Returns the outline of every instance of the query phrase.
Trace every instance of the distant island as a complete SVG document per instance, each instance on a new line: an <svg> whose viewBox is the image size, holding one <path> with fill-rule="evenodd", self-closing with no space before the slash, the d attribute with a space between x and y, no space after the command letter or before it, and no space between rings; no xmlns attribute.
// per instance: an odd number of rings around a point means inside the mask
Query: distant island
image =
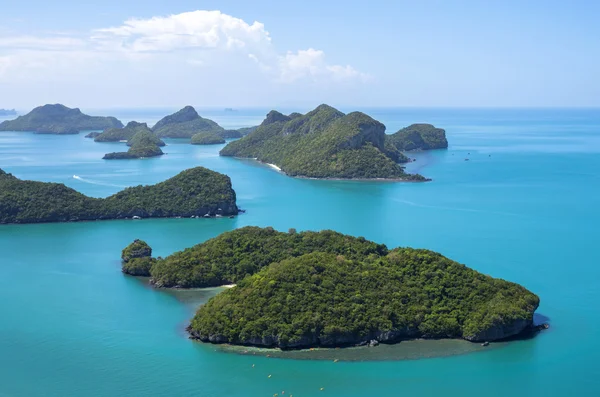
<svg viewBox="0 0 600 397"><path fill-rule="evenodd" d="M0 109L0 116L10 116L17 115L17 113L15 109Z"/></svg>
<svg viewBox="0 0 600 397"><path fill-rule="evenodd" d="M231 108L225 108L224 111L227 112L235 112L238 110Z"/></svg>
<svg viewBox="0 0 600 397"><path fill-rule="evenodd" d="M166 138L192 138L194 135L204 133L216 135L224 139L236 139L248 134L253 127L246 127L238 129L225 129L212 120L201 117L192 106L186 106L174 114L166 116L154 125L152 129L159 137ZM197 145L202 143L193 143Z"/></svg>
<svg viewBox="0 0 600 397"><path fill-rule="evenodd" d="M192 136L191 140L191 144L198 145L224 144L226 142L224 138L215 133L209 132L202 132Z"/></svg>
<svg viewBox="0 0 600 397"><path fill-rule="evenodd" d="M140 126L135 129L135 134L127 141L127 145L130 147L127 152L115 152L107 154L102 158L108 160L121 159L134 159L156 157L164 154L160 147L165 146L165 143L159 138L145 125Z"/></svg>
<svg viewBox="0 0 600 397"><path fill-rule="evenodd" d="M88 197L62 184L21 180L0 169L0 224L19 223L61 222L131 218L190 217L237 215L236 195L229 177L202 167L196 167L182 172L173 177L155 185L131 187L116 194L103 199Z"/></svg>
<svg viewBox="0 0 600 397"><path fill-rule="evenodd" d="M123 273L149 277L156 287L208 287L237 283L236 287L220 293L199 309L188 328L191 337L206 342L283 348L338 347L380 342L391 343L417 338L462 338L475 342L501 340L533 330L533 314L539 304L539 298L522 286L481 274L432 251L408 248L388 249L385 245L331 231L282 233L271 228L246 227L229 232L165 258L151 258L151 249L145 242L137 240L122 251Z"/></svg>
<svg viewBox="0 0 600 397"><path fill-rule="evenodd" d="M416 174L407 174L399 163L409 161L387 138L384 125L361 112L343 113L328 105L321 105L307 114L293 113L287 116L276 111L271 111L261 125L244 137L229 144L221 150L220 155L256 159L262 162L275 165L288 175L300 177L340 179L385 179L409 181L426 181L423 176Z"/></svg>
<svg viewBox="0 0 600 397"><path fill-rule="evenodd" d="M402 151L430 150L435 149L444 149L448 148L448 142L445 134L445 130L437 128L430 124L413 124L396 132L396 133L386 136L386 142L394 146L397 150Z"/></svg>
<svg viewBox="0 0 600 397"><path fill-rule="evenodd" d="M119 120L113 117L109 117L91 116L83 114L78 108L72 109L60 104L48 104L34 109L26 115L20 116L13 120L8 120L0 123L0 131L27 131L39 134L76 134L81 131L90 130L103 130L109 128L120 128L124 126Z"/></svg>
<svg viewBox="0 0 600 397"><path fill-rule="evenodd" d="M174 138L190 138L194 135L201 132L209 132L218 133L225 130L215 122L209 119L202 118L191 105L186 107L171 115L165 117L159 121L153 126L153 130L159 137Z"/></svg>
<svg viewBox="0 0 600 397"><path fill-rule="evenodd" d="M88 137L93 137L95 142L114 142L127 141L133 137L138 131L143 130L149 130L149 129L146 123L141 123L134 121L130 121L125 127L111 128L107 129L100 133L91 133L85 136Z"/></svg>

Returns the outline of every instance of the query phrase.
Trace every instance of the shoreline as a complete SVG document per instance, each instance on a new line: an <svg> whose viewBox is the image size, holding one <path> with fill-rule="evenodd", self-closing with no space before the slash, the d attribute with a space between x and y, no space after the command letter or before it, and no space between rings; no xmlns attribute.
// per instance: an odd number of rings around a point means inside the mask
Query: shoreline
<svg viewBox="0 0 600 397"><path fill-rule="evenodd" d="M338 181L346 181L369 182L393 182L416 183L430 182L433 179L429 178L425 178L425 180L410 180L402 178L337 178L329 177L321 178L304 176L290 175L274 164L261 161L257 158L244 157L230 156L222 156L225 157L229 157L240 160L251 160L255 161L260 164L265 165L269 167L286 176L297 179L314 180L321 181L319 180Z"/></svg>

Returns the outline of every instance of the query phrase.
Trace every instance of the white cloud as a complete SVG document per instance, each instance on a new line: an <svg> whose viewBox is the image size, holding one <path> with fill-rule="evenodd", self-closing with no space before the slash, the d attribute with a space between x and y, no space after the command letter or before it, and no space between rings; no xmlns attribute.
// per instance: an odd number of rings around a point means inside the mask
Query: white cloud
<svg viewBox="0 0 600 397"><path fill-rule="evenodd" d="M95 29L87 34L73 35L57 34L37 36L9 35L0 33L0 81L47 81L71 79L74 85L83 84L93 89L100 79L104 79L102 88L108 90L110 85L120 83L115 92L127 85L140 86L152 82L159 90L162 83L172 85L185 84L187 89L194 85L204 88L208 86L221 87L228 85L234 80L245 85L262 85L255 88L246 88L246 92L256 92L260 89L266 95L266 83L276 92L278 86L285 87L309 82L337 84L341 86L350 81L364 81L369 77L348 65L329 64L323 51L312 49L281 52L274 47L269 33L261 22L248 23L241 19L216 11L200 10L149 19L129 19L119 26Z"/></svg>
<svg viewBox="0 0 600 397"><path fill-rule="evenodd" d="M352 79L368 79L368 75L359 72L349 65L344 66L338 65L330 65L326 63L324 52L310 48L307 50L299 50L296 52L289 52L284 56L280 57L280 79L284 82L293 82L304 78L336 80L336 81Z"/></svg>

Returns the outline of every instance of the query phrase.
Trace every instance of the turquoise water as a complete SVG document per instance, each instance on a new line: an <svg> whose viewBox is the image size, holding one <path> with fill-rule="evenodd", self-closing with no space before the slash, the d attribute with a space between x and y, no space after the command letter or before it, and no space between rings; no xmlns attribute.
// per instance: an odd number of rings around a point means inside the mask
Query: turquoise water
<svg viewBox="0 0 600 397"><path fill-rule="evenodd" d="M413 122L429 121L447 129L450 150L415 154L411 168L434 180L423 184L295 180L254 162L218 157L219 146L201 147L167 140L166 157L137 161L105 162L100 157L124 144L102 144L77 136L46 136L23 133L0 133L0 167L20 178L61 182L91 196L107 196L129 185L155 183L197 164L231 175L240 206L249 212L234 219L181 219L0 226L0 396L104 396L127 395L271 396L275 393L298 396L450 395L473 396L600 394L599 340L595 334L600 325L600 253L597 249L600 200L600 110L521 110L369 109L369 113L386 124L390 132ZM156 291L120 272L119 251L135 237L149 241L158 256L167 254L244 225L273 226L278 229L334 229L388 244L430 248L489 275L521 283L542 297L539 313L548 318L552 328L535 338L469 354L423 359L354 362L286 359L225 353L213 346L188 341L183 330L196 305L216 291L207 291L188 299L183 295ZM229 128L260 122L265 109L230 113L214 111L210 115ZM121 113L141 121L157 121L160 113Z"/></svg>

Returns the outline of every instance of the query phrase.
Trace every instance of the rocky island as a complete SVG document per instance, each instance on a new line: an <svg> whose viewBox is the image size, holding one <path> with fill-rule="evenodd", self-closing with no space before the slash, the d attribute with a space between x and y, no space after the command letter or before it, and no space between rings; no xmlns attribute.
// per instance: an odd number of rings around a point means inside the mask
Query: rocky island
<svg viewBox="0 0 600 397"><path fill-rule="evenodd" d="M187 329L191 337L206 342L281 348L338 347L361 344L370 341L392 343L415 338L462 338L475 342L502 340L529 331L533 328L533 314L539 304L539 298L522 286L482 274L432 251L408 248L389 249L385 245L331 231L282 233L270 228L246 227L229 232L164 258L153 259L147 243L136 241L122 252L123 273L148 276L156 287L207 287L236 283L236 287L220 293L199 309Z"/></svg>
<svg viewBox="0 0 600 397"><path fill-rule="evenodd" d="M88 197L63 184L21 180L10 174L0 170L0 224L19 223L61 222L95 220L122 219L137 217L144 218L177 217L198 217L237 214L236 196L229 177L202 167L198 167L186 170L163 182L154 185L130 187L104 199Z"/></svg>
<svg viewBox="0 0 600 397"><path fill-rule="evenodd" d="M330 179L384 179L408 181L426 181L422 175L408 174L398 163L407 161L406 157L387 141L384 125L361 112L343 113L327 105L321 105L312 111L304 115L296 113L285 115L276 111L271 111L261 125L244 137L229 144L221 150L220 155L247 158L253 158L265 163L274 164L289 176Z"/></svg>
<svg viewBox="0 0 600 397"><path fill-rule="evenodd" d="M130 147L127 152L115 152L106 154L103 158L107 160L118 159L134 159L156 157L164 154L160 147L165 146L165 143L159 138L145 125L135 128L135 134L127 141L127 145Z"/></svg>
<svg viewBox="0 0 600 397"><path fill-rule="evenodd" d="M72 109L60 104L48 104L34 109L26 115L20 116L13 120L5 121L0 124L0 131L27 131L39 134L76 134L81 131L90 130L103 130L109 128L119 128L123 127L122 123L114 117L107 117L91 116L83 114L78 108Z"/></svg>
<svg viewBox="0 0 600 397"><path fill-rule="evenodd" d="M226 142L224 138L215 133L209 132L202 132L192 136L191 140L191 144L198 145L224 144Z"/></svg>
<svg viewBox="0 0 600 397"><path fill-rule="evenodd" d="M435 149L444 149L448 148L448 142L445 134L445 130L437 128L430 124L414 124L400 130L393 134L386 136L386 144L391 145L400 151L430 150Z"/></svg>

